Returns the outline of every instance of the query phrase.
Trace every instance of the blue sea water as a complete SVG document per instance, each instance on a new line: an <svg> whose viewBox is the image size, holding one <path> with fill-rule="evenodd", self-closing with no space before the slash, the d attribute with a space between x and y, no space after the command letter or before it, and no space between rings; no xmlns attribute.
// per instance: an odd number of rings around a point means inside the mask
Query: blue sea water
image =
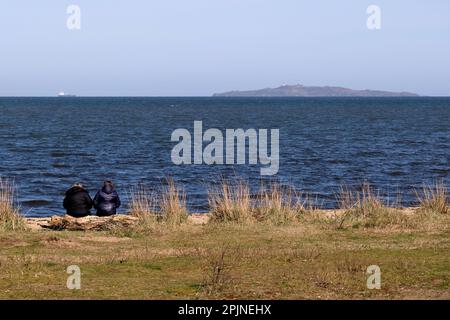
<svg viewBox="0 0 450 320"><path fill-rule="evenodd" d="M310 195L325 207L336 207L336 194L342 185L357 189L366 180L389 201L394 201L398 193L403 193L402 202L407 206L415 202L414 189L440 178L448 185L450 168L450 98L198 98L12 98L0 98L0 176L15 179L23 213L31 216L63 214L62 203L65 190L75 182L83 182L93 195L104 179L113 179L125 203L122 212L126 210L127 194L132 186L142 183L152 190L158 190L164 177L172 177L185 190L190 210L199 212L207 210L207 192L211 183L216 183L223 177L248 179L255 192L260 184L259 166L237 165L174 165L171 160L171 150L176 143L171 142L171 132L179 127L192 131L195 120L203 121L203 128L236 129L260 128L280 130L280 168L275 178Z"/></svg>

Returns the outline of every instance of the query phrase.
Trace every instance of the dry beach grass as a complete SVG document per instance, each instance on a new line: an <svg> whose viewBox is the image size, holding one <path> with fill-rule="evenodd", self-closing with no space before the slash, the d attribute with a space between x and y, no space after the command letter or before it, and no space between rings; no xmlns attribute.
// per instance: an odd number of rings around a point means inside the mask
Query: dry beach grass
<svg viewBox="0 0 450 320"><path fill-rule="evenodd" d="M16 200L16 189L13 181L8 180L0 177L0 230L18 230L23 229L24 225L24 221L20 215L20 211L17 205Z"/></svg>
<svg viewBox="0 0 450 320"><path fill-rule="evenodd" d="M420 203L418 208L399 208L387 206L368 184L358 191L344 190L340 193L341 208L334 210L320 210L309 205L307 199L290 190L275 184L264 187L256 198L248 197L245 184L223 184L210 194L211 214L186 216L185 196L181 190L169 182L158 199L141 187L132 191L130 211L136 223L122 224L117 222L128 217L117 216L113 227L82 231L54 230L34 227L34 231L3 228L0 234L0 298L29 298L48 299L52 298L159 299L179 298L244 299L431 299L450 299L450 215L448 209L447 188L439 183L418 192ZM379 265L382 273L382 286L380 290L369 290L366 286L366 268L371 265ZM68 290L66 267L74 264L79 265L82 272L82 290ZM49 223L49 219L39 221L27 219L28 223L41 224ZM106 226L112 223L104 218ZM91 221L100 218L87 218Z"/></svg>

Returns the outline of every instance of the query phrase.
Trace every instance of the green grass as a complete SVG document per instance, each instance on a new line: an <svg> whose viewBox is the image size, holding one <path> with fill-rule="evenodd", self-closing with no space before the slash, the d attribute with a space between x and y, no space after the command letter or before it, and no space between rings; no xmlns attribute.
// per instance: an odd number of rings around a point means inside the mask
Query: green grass
<svg viewBox="0 0 450 320"><path fill-rule="evenodd" d="M15 205L12 184L3 183L0 192L0 299L218 299L450 299L450 220L447 188L441 184L424 189L422 196L418 195L420 209L389 207L367 183L360 191L342 189L338 198L341 203L340 210L318 210L311 205L310 200L291 190L275 184L261 190L256 198L251 198L247 183L231 184L223 183L219 189L210 191L211 221L204 226L188 223L185 194L170 181L157 200L143 188L132 190L130 213L140 219L136 226L115 226L103 231L27 231ZM382 290L366 289L366 268L371 265L377 265L381 268ZM71 265L78 265L82 271L81 290L69 290L66 286L67 277L66 268Z"/></svg>
<svg viewBox="0 0 450 320"><path fill-rule="evenodd" d="M265 224L241 225L237 224L181 225L176 230L169 228L147 233L133 233L133 237L107 232L75 232L61 231L15 232L0 232L0 299L7 299L79 299L195 299L204 298L235 299L405 299L450 298L450 218L442 215L442 222L432 228L404 230L392 229L366 229L356 228L338 229L326 224L296 224L284 226ZM382 274L382 290L370 290L366 288L366 268L373 264L380 265ZM81 267L81 290L66 289L67 266L74 264Z"/></svg>

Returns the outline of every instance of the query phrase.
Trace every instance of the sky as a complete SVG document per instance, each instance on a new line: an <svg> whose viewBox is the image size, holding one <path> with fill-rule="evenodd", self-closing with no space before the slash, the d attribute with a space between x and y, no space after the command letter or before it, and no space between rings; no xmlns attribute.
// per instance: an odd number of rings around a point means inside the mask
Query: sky
<svg viewBox="0 0 450 320"><path fill-rule="evenodd" d="M450 96L450 1L446 0L371 0L315 0L127 0L0 0L0 96L55 96L59 91L86 96L208 96L216 92L274 87L284 84L324 85L341 86L357 89L372 89L415 92L424 95ZM381 30L368 30L366 23L369 16L366 11L369 5L378 5L381 11ZM66 12L68 5L78 5L81 11L81 30L68 30L66 23L70 15Z"/></svg>

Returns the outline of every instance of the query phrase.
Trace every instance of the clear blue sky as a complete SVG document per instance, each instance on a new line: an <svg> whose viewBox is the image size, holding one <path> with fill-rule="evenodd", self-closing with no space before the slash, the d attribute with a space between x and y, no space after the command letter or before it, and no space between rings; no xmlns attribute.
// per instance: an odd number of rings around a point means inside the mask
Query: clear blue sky
<svg viewBox="0 0 450 320"><path fill-rule="evenodd" d="M309 85L336 85L359 89L376 89L414 92L425 95L450 95L450 0L372 0L312 1L288 0L70 0L0 0L0 96L29 96L54 95L61 90L79 95L144 96L205 95L235 89L252 89L298 83ZM383 29L375 31L366 29L366 9L371 3L381 7ZM71 31L66 28L66 7L75 3L81 7L81 31Z"/></svg>

